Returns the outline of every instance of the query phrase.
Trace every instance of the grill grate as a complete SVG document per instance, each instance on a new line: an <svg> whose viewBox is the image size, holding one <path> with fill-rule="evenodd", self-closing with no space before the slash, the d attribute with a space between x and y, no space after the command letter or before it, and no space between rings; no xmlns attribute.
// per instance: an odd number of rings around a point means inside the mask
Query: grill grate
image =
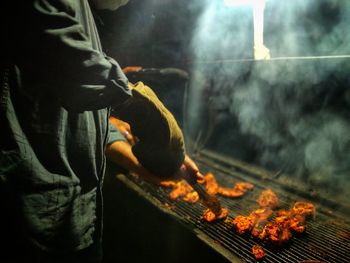
<svg viewBox="0 0 350 263"><path fill-rule="evenodd" d="M266 254L265 258L260 262L302 262L307 260L311 260L323 262L350 262L350 227L348 223L329 213L321 213L318 205L315 218L307 220L306 232L299 236L293 236L288 245L278 249L260 241L248 235L239 235L232 229L232 225L223 221L212 223L204 222L200 220L204 208L200 203L190 204L180 200L173 202L168 197L168 190L154 186L143 181L130 177L136 184L163 204L168 204L170 208L183 225L208 237L211 243L224 249L225 253L219 252L228 258L238 257L244 262L256 262L251 250L253 244L259 244L264 247ZM228 208L230 222L236 216L240 214L247 215L253 210L258 208L256 201L262 190L266 188L266 184L259 184L251 175L240 172L228 173L222 172L224 169L216 164L214 165L208 165L208 159L195 159L204 173L210 171L215 174L218 182L223 185L232 185L233 182L244 180L255 184L255 188L240 199L232 199L219 197L223 207ZM281 208L287 209L296 201L302 200L300 197L272 187L279 197L281 204Z"/></svg>

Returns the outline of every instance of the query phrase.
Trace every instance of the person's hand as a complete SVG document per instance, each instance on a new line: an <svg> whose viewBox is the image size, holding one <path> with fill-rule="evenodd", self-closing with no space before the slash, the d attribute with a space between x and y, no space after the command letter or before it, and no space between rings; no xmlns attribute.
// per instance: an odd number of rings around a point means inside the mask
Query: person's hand
<svg viewBox="0 0 350 263"><path fill-rule="evenodd" d="M116 128L126 139L131 145L134 145L138 139L132 134L130 126L128 123L114 117L110 117L109 120Z"/></svg>
<svg viewBox="0 0 350 263"><path fill-rule="evenodd" d="M198 167L194 161L187 155L185 155L185 158L183 163L180 169L187 175L191 174L194 175L195 175L196 180L200 183L204 181L204 177L200 172Z"/></svg>

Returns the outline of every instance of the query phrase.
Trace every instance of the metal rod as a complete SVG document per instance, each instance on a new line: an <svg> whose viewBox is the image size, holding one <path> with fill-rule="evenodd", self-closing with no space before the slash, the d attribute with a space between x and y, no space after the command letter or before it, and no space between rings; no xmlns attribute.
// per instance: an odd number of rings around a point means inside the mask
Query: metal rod
<svg viewBox="0 0 350 263"><path fill-rule="evenodd" d="M329 59L350 58L350 55L344 54L345 55L341 55L321 56L295 56L275 57L271 57L270 59L266 60L257 60L253 58L243 59L223 59L219 60L203 61L205 60L199 61L187 61L188 64L207 64L226 63L230 63L251 62L255 62L253 61L260 62L278 61L281 60L310 60Z"/></svg>

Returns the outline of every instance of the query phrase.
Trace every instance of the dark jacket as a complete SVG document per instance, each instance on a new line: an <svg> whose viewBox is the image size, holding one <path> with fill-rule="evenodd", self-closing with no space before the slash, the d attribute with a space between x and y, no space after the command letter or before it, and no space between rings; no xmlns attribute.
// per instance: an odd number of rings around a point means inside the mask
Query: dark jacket
<svg viewBox="0 0 350 263"><path fill-rule="evenodd" d="M6 46L6 65L2 65L1 123L0 154L0 182L7 185L15 197L15 205L19 215L23 216L23 228L29 238L42 248L48 250L75 250L85 248L100 238L101 204L100 190L105 169L105 147L109 140L109 128L108 123L109 107L120 104L127 100L131 94L127 86L127 80L116 62L104 56L90 9L86 0L11 0L11 5L16 5L16 12L11 12L11 19L17 21L7 28Z"/></svg>

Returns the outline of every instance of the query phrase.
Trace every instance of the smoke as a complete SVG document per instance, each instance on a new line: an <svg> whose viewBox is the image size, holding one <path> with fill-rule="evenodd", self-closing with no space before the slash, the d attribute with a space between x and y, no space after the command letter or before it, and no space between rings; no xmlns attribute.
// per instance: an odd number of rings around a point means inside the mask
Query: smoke
<svg viewBox="0 0 350 263"><path fill-rule="evenodd" d="M334 0L309 0L283 1L271 0L267 2L265 13L265 28L266 44L273 49L273 56L298 56L346 54L349 54L350 42L350 37L348 26L350 22L350 6L348 1Z"/></svg>
<svg viewBox="0 0 350 263"><path fill-rule="evenodd" d="M218 125L222 119L218 118L224 113L226 125L230 122L234 125L233 129L213 132L210 143L216 150L234 154L239 158L246 158L231 149L239 149L246 153L246 147L253 147L254 162L272 169L280 169L299 178L316 187L332 188L337 191L349 191L350 182L348 174L350 170L350 138L349 71L350 58L308 59L286 59L252 62L253 35L252 11L250 7L227 8L219 1L210 1L198 21L192 42L193 58L192 78L189 102L189 119L193 125L193 130L209 129L209 125ZM280 57L346 55L350 55L350 2L337 0L318 1L314 0L278 1L271 0L266 3L265 18L265 44L270 50L272 58ZM208 119L202 118L209 112L217 112L216 123L208 123ZM230 133L239 138L229 141Z"/></svg>
<svg viewBox="0 0 350 263"><path fill-rule="evenodd" d="M194 55L196 61L209 61L219 59L235 58L239 55L244 56L250 55L251 51L247 49L247 45L251 45L253 31L247 34L252 27L252 13L250 7L245 6L235 9L228 8L223 5L223 2L217 1L208 1L207 5L199 19L194 31L195 36L192 41L192 49L196 51Z"/></svg>

